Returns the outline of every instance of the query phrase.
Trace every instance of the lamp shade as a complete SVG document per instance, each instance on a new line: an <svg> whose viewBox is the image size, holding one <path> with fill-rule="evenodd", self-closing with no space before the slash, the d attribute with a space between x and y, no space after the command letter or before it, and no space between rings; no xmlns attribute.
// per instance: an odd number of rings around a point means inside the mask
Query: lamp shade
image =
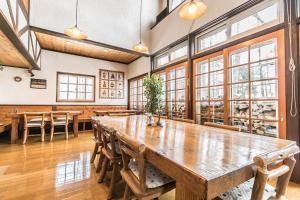
<svg viewBox="0 0 300 200"><path fill-rule="evenodd" d="M144 45L140 42L138 43L137 44L133 46L133 50L141 53L147 53L149 51L148 47Z"/></svg>
<svg viewBox="0 0 300 200"><path fill-rule="evenodd" d="M88 37L76 26L75 26L71 28L66 28L64 31L65 34L72 38L80 40L86 39Z"/></svg>
<svg viewBox="0 0 300 200"><path fill-rule="evenodd" d="M198 18L202 16L203 16L207 9L207 7L203 2L196 0L191 0L191 1L186 3L181 7L179 11L179 15L182 19L189 20L193 20Z"/></svg>

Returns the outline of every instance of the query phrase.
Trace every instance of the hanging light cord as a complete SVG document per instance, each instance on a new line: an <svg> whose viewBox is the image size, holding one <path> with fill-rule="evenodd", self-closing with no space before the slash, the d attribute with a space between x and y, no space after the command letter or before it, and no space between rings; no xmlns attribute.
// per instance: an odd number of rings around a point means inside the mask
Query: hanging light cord
<svg viewBox="0 0 300 200"><path fill-rule="evenodd" d="M292 75L292 85L291 90L292 93L290 110L290 114L292 117L296 117L298 113L297 108L296 89L296 77L295 79L296 73L295 75L296 66L293 58L292 39L292 28L291 19L292 15L291 0L286 0L287 10L288 25L289 37L290 58L289 65L289 70L291 71ZM289 3L290 1L290 5Z"/></svg>
<svg viewBox="0 0 300 200"><path fill-rule="evenodd" d="M75 27L77 27L78 15L78 0L76 0L76 23Z"/></svg>
<svg viewBox="0 0 300 200"><path fill-rule="evenodd" d="M140 2L140 42L141 44L142 32L141 28L142 24L142 9L143 5L142 0Z"/></svg>

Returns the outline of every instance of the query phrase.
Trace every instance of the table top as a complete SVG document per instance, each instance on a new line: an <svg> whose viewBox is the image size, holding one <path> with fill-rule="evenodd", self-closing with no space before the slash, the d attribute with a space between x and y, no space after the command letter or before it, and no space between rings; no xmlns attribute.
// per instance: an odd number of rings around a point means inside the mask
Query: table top
<svg viewBox="0 0 300 200"><path fill-rule="evenodd" d="M108 113L130 113L128 112L134 113L138 111L136 110L96 110L93 112L97 114Z"/></svg>
<svg viewBox="0 0 300 200"><path fill-rule="evenodd" d="M50 114L51 112L54 113L59 113L57 112L64 113L69 113L74 115L79 114L83 113L81 112L83 111L76 111L72 110L70 111L64 110L62 111L46 111L36 112L38 111L32 112L18 112L13 114L13 115L17 115L32 114Z"/></svg>
<svg viewBox="0 0 300 200"><path fill-rule="evenodd" d="M134 115L122 117L113 117L106 116L97 118L102 125L115 129L118 134L126 134L139 142L144 144L146 148L162 156L171 161L175 164L184 168L204 181L208 181L222 176L226 174L231 173L249 165L253 165L253 158L259 155L278 151L296 145L295 141L291 141L251 134L232 131L216 128L165 119L160 119L164 127L148 127L146 121L146 116L140 115Z"/></svg>

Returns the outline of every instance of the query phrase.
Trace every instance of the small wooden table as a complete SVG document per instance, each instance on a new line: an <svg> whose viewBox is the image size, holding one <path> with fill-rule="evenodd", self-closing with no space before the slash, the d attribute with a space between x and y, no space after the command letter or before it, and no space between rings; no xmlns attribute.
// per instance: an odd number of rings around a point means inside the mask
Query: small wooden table
<svg viewBox="0 0 300 200"><path fill-rule="evenodd" d="M135 110L98 110L94 111L95 115L98 116L103 116L115 113L124 113L135 114L139 111Z"/></svg>
<svg viewBox="0 0 300 200"><path fill-rule="evenodd" d="M253 169L254 165L253 159L255 156L287 149L295 146L297 142L274 138L209 127L164 119L160 119L164 127L148 127L146 121L146 117L141 115L133 115L131 116L113 118L108 116L98 117L99 122L103 125L115 129L118 134L126 134L146 146L146 156L149 161L158 168L171 177L176 180L176 200L200 200L212 199L238 185L254 177L254 173Z"/></svg>
<svg viewBox="0 0 300 200"><path fill-rule="evenodd" d="M24 112L16 113L12 115L12 119L11 136L11 144L15 144L18 138L18 131L20 120L23 116L26 113L43 113L47 116L45 117L50 117L50 112L51 114L50 110L49 112ZM73 131L74 137L78 137L78 116L83 113L80 111L60 111L63 112L67 112L71 114L73 118ZM56 112L57 111L52 111L52 112ZM58 112L60 112L59 110Z"/></svg>

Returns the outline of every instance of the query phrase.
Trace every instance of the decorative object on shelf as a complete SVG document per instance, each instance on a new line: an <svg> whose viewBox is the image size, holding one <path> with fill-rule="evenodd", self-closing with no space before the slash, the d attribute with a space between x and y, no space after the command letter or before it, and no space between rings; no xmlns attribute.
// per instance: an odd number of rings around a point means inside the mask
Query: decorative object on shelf
<svg viewBox="0 0 300 200"><path fill-rule="evenodd" d="M75 39L82 40L86 39L87 37L85 33L81 31L78 27L78 0L76 0L76 23L74 27L69 28L65 28L64 33L70 37Z"/></svg>
<svg viewBox="0 0 300 200"><path fill-rule="evenodd" d="M99 72L99 77L100 75L99 82L99 98L106 99L123 99L124 97L124 72L114 71L104 70L100 69Z"/></svg>
<svg viewBox="0 0 300 200"><path fill-rule="evenodd" d="M147 75L145 79L144 80L143 85L145 89L144 93L146 97L147 101L147 103L145 107L146 108L147 116L147 125L149 126L153 126L155 125L153 115L157 113L159 117L158 122L156 125L158 126L162 126L162 124L160 122L160 106L161 96L163 93L162 86L163 88L163 80L158 76L154 74L150 75Z"/></svg>
<svg viewBox="0 0 300 200"><path fill-rule="evenodd" d="M15 82L21 82L22 80L23 79L19 76L15 76L14 79Z"/></svg>
<svg viewBox="0 0 300 200"><path fill-rule="evenodd" d="M207 6L200 0L191 0L188 2L183 4L180 9L179 11L179 15L182 19L189 20L194 20L204 15L207 9Z"/></svg>
<svg viewBox="0 0 300 200"><path fill-rule="evenodd" d="M149 51L148 47L143 44L141 40L143 39L141 39L142 37L142 32L141 28L142 24L142 0L141 0L140 7L140 33L139 38L140 36L139 40L140 39L138 43L134 45L133 50L139 52L143 53L147 53Z"/></svg>
<svg viewBox="0 0 300 200"><path fill-rule="evenodd" d="M31 78L30 84L30 88L37 89L46 89L46 85L47 81L44 79L35 79Z"/></svg>

